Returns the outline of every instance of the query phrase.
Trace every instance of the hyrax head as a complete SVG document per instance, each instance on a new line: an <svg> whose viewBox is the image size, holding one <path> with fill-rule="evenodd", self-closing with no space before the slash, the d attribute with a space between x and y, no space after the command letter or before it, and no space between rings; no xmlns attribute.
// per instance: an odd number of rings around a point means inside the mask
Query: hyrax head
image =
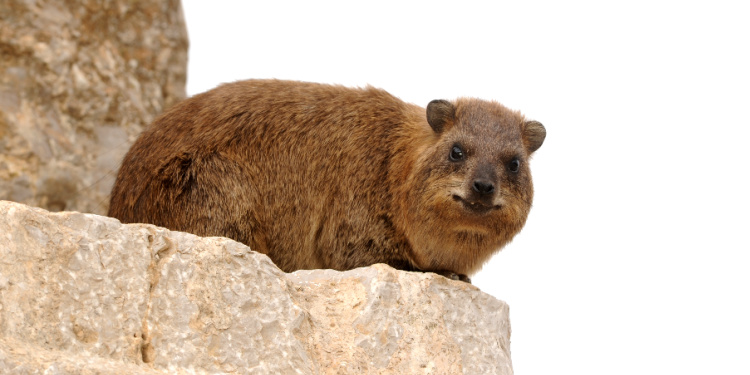
<svg viewBox="0 0 750 375"><path fill-rule="evenodd" d="M508 202L509 199L520 198L530 206L533 190L528 163L530 155L540 147L544 140L546 132L542 124L535 121L525 121L518 112L511 111L497 103L473 99L460 99L454 104L444 100L433 100L427 107L427 120L433 131L441 136L433 155L434 161L446 180L451 199L457 202L471 215L484 215L515 202Z"/></svg>
<svg viewBox="0 0 750 375"><path fill-rule="evenodd" d="M434 99L426 108L427 121L435 136L434 141L421 155L414 177L419 193L413 196L412 221L420 222L426 229L418 233L412 231L410 239L430 249L449 248L439 250L440 254L422 254L417 261L423 269L448 269L455 272L467 274L476 270L493 253L509 242L525 223L533 198L533 188L529 165L530 155L542 145L546 135L545 129L541 123L527 120L519 113L494 102L472 99L459 99L454 102Z"/></svg>

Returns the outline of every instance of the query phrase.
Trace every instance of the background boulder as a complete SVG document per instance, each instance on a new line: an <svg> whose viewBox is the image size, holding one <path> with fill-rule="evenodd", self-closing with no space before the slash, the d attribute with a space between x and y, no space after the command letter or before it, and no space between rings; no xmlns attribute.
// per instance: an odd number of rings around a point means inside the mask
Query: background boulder
<svg viewBox="0 0 750 375"><path fill-rule="evenodd" d="M52 211L71 210L104 214L108 208L108 197L122 157L140 132L163 110L185 97L188 38L180 2L176 0L112 1L85 0L74 2L5 0L0 8L0 147L0 198L45 208Z"/></svg>

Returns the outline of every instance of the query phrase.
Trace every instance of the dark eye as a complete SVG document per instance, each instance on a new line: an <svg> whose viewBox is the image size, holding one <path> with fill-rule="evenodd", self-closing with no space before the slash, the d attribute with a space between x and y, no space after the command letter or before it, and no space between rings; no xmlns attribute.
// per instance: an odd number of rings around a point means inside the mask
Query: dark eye
<svg viewBox="0 0 750 375"><path fill-rule="evenodd" d="M449 156L450 160L455 162L460 161L464 159L464 153L462 149L458 145L454 145L452 148Z"/></svg>
<svg viewBox="0 0 750 375"><path fill-rule="evenodd" d="M508 169L513 173L517 173L519 171L521 162L520 161L518 158L514 158L508 165Z"/></svg>

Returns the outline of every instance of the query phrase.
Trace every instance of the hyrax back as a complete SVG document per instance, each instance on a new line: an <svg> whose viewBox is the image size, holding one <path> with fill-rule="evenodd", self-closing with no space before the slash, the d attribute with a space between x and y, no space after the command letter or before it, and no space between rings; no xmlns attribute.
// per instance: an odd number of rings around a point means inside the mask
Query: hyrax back
<svg viewBox="0 0 750 375"><path fill-rule="evenodd" d="M344 270L383 262L399 269L429 271L466 276L475 272L493 253L500 250L523 227L532 203L533 189L528 163L530 155L541 146L545 136L544 127L497 103L474 99L434 100L425 109L404 102L375 88L356 89L309 83L272 80L248 80L224 85L186 100L164 113L140 136L125 157L112 193L109 215L125 222L144 222L205 236L225 236L249 245L253 250L267 254L283 271L318 268Z"/></svg>

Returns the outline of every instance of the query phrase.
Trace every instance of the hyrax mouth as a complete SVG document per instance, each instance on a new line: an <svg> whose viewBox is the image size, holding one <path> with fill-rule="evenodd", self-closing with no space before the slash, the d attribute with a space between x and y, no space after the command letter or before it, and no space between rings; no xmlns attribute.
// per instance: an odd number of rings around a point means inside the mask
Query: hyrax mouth
<svg viewBox="0 0 750 375"><path fill-rule="evenodd" d="M485 214L493 210L500 209L502 205L488 205L478 201L471 202L459 196L454 194L452 197L455 201L460 202L463 207L469 211L476 214Z"/></svg>

